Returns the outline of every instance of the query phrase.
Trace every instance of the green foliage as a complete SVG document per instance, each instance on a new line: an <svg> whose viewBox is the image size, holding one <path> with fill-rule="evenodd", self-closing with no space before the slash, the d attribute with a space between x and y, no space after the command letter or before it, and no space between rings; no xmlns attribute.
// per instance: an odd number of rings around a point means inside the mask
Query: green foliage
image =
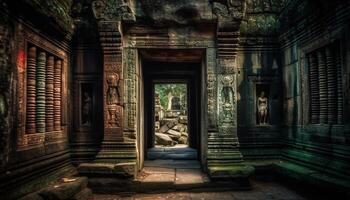
<svg viewBox="0 0 350 200"><path fill-rule="evenodd" d="M168 95L171 91L171 94L175 97L179 97L179 99L181 94L185 99L186 97L187 92L187 88L186 84L155 84L155 93L158 94L159 94L160 102L160 103L163 108L167 108L168 104Z"/></svg>

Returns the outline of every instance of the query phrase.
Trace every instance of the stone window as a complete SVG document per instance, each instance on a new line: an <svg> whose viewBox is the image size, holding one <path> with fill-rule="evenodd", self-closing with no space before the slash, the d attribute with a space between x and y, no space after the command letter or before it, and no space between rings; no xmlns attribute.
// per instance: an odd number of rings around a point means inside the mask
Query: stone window
<svg viewBox="0 0 350 200"><path fill-rule="evenodd" d="M62 66L63 62L62 59L32 44L28 43L27 56L26 61L27 65L26 70L26 97L25 132L27 134L34 134L58 131L61 131L61 101L62 93L61 95L62 77Z"/></svg>
<svg viewBox="0 0 350 200"><path fill-rule="evenodd" d="M340 44L337 42L312 51L306 55L309 68L309 72L308 76L309 80L310 102L309 106L310 114L310 124L343 124L343 105L342 82L342 68L340 50Z"/></svg>

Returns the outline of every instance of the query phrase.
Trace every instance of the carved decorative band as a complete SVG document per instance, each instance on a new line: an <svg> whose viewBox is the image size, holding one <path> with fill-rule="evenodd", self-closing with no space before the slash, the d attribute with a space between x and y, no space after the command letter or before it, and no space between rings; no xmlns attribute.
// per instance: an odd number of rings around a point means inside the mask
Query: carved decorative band
<svg viewBox="0 0 350 200"><path fill-rule="evenodd" d="M45 140L45 134L39 133L35 133L37 134L26 134L19 138L18 137L17 144L20 149L22 148L26 148L32 146L37 146L43 144Z"/></svg>

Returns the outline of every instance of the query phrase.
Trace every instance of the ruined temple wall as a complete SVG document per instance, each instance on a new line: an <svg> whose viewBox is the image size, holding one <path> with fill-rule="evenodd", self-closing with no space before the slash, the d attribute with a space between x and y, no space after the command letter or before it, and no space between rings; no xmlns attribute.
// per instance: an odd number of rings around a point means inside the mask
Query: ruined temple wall
<svg viewBox="0 0 350 200"><path fill-rule="evenodd" d="M0 119L1 123L1 143L0 191L2 198L7 199L16 198L38 188L72 170L69 157L68 134L70 128L68 111L71 107L71 101L69 97L70 92L70 62L68 40L65 36L67 32L60 29L65 26L52 27L55 22L46 19L44 14L33 14L31 18L27 18L26 10L36 11L36 5L24 4L18 9L16 2L9 3L3 2L0 7L1 13L0 17L1 59L0 65L1 75L0 101L1 107ZM59 4L56 0L45 3ZM42 20L33 19L40 16ZM47 12L56 12L48 9ZM47 23L45 27L42 23Z"/></svg>
<svg viewBox="0 0 350 200"><path fill-rule="evenodd" d="M237 59L237 63L239 67L239 74L237 80L237 104L238 114L237 118L238 124L238 135L240 143L240 148L246 159L277 158L280 156L278 150L281 146L280 135L282 99L280 74L281 70L280 63L280 56L277 48L272 46L262 48L242 45ZM266 124L260 124L258 116L258 99L262 91L264 91L268 100L268 105L267 112L268 112Z"/></svg>
<svg viewBox="0 0 350 200"><path fill-rule="evenodd" d="M283 101L284 125L282 130L283 142L286 146L282 154L283 158L297 164L345 178L350 178L348 170L350 166L348 158L350 154L349 129L349 57L350 42L348 37L349 31L350 3L331 4L324 1L317 5L305 2L291 1L280 16L283 24L280 40L283 57Z"/></svg>
<svg viewBox="0 0 350 200"><path fill-rule="evenodd" d="M238 92L237 96L238 122L238 134L240 142L240 148L246 160L253 159L272 159L280 157L279 150L282 144L280 131L282 120L282 104L281 69L281 55L278 40L279 14L286 2L282 0L265 1L249 0L246 3L246 12L240 26L240 35L239 50L237 58L237 65L239 69L239 73L237 77L237 86ZM267 112L267 120L265 124L259 124L258 99L263 90L268 101Z"/></svg>

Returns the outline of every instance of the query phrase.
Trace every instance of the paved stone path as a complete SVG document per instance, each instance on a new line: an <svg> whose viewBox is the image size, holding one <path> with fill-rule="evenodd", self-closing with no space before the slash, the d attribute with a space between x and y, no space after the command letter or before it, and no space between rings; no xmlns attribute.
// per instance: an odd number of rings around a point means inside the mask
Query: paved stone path
<svg viewBox="0 0 350 200"><path fill-rule="evenodd" d="M172 192L168 193L148 194L135 194L115 195L110 195L94 194L90 200L137 200L141 199L146 200L210 200L301 200L312 199L307 197L303 194L301 194L287 187L282 185L275 182L257 180L253 180L253 190L247 191L241 191L219 192Z"/></svg>

